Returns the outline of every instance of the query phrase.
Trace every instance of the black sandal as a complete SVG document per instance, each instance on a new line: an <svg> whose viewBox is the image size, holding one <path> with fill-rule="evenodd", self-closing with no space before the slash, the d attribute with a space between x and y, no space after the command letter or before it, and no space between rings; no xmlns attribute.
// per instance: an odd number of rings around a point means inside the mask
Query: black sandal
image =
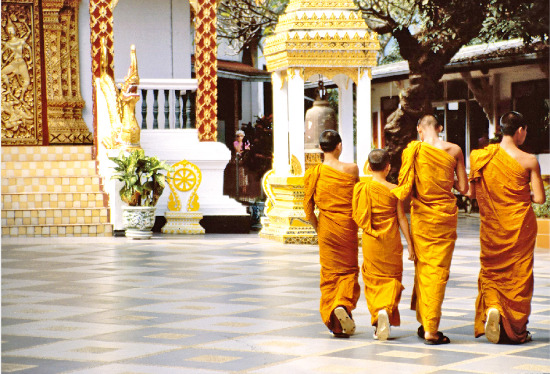
<svg viewBox="0 0 550 374"><path fill-rule="evenodd" d="M438 338L435 340L430 340L424 339L424 344L429 345L437 345L448 344L450 343L450 339L441 332L437 332L437 334Z"/></svg>
<svg viewBox="0 0 550 374"><path fill-rule="evenodd" d="M417 331L417 334L419 338L424 339L425 333L425 331L422 325L420 325Z"/></svg>

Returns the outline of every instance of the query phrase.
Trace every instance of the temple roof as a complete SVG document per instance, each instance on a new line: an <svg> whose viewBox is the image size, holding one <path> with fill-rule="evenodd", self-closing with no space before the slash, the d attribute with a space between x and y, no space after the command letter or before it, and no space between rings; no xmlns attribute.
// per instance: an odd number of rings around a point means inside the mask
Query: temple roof
<svg viewBox="0 0 550 374"><path fill-rule="evenodd" d="M376 53L380 47L376 33L369 33L368 27L352 0L291 0L286 9L284 14L280 16L274 35L267 38L264 54L267 64L268 71L284 70L291 67L316 68L351 68L368 67L376 65Z"/></svg>
<svg viewBox="0 0 550 374"><path fill-rule="evenodd" d="M548 61L549 48L547 44L540 42L527 45L520 39L513 39L511 40L486 43L462 47L445 67L445 73L449 73L479 69L486 69L542 62ZM372 69L373 81L388 81L408 78L409 70L408 62L404 60L397 62L376 67Z"/></svg>

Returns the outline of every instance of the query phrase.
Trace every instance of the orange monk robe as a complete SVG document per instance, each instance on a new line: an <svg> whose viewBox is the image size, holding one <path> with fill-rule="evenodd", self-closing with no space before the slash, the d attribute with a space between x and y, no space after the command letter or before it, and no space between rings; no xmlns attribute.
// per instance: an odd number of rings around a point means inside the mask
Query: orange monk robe
<svg viewBox="0 0 550 374"><path fill-rule="evenodd" d="M438 331L441 314L441 308L449 275L452 256L455 247L458 210L456 203L456 198L452 192L455 169L457 163L456 159L444 151L424 142L412 141L403 152L402 159L402 165L399 175L399 187L392 191L399 199L404 200L412 190L411 201L411 234L416 253L414 286L411 303L411 309L416 311L417 319L427 331Z"/></svg>
<svg viewBox="0 0 550 374"><path fill-rule="evenodd" d="M514 342L524 342L527 336L526 328L531 308L531 301L533 293L533 258L537 229L536 219L531 205L530 186L530 173L497 144L471 152L471 165L470 180L475 181L476 197L479 206L481 223L480 228L481 252L480 256L481 268L478 281L479 292L476 303L475 330L476 338L484 333L484 325L488 308L494 307L500 311L503 326L508 337Z"/></svg>
<svg viewBox="0 0 550 374"><path fill-rule="evenodd" d="M305 187L304 208L308 221L314 214L315 205L319 208L318 229L318 236L321 270L321 280L320 284L321 292L320 311L322 319L330 330L334 331L334 320L331 316L334 309L339 306L344 306L350 314L355 308L360 295L360 287L358 281L359 268L358 263L358 249L357 226L352 218L352 202L353 188L356 182L356 177L337 170L329 166L321 164L307 170L304 179Z"/></svg>
<svg viewBox="0 0 550 374"><path fill-rule="evenodd" d="M371 322L373 326L377 324L379 310L384 310L388 313L390 325L400 326L400 316L398 308L403 288L401 283L403 268L403 250L397 217L397 207L398 199L387 187L376 181L370 179L355 185L353 200L353 217L355 221L363 230L362 240L363 256L362 274L365 286L365 294L369 310L371 314Z"/></svg>

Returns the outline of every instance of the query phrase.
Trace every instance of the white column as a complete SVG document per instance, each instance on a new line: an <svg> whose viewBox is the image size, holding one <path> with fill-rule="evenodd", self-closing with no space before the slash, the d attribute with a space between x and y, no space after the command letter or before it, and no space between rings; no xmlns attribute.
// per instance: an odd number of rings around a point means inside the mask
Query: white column
<svg viewBox="0 0 550 374"><path fill-rule="evenodd" d="M384 132L384 129L382 125L381 116L381 111L379 111L377 115L376 121L378 128L378 135L377 148L381 149L382 148L382 140Z"/></svg>
<svg viewBox="0 0 550 374"><path fill-rule="evenodd" d="M357 123L357 163L360 171L360 175L364 175L363 170L365 164L372 147L372 123L371 100L371 72L370 68L359 68L359 78L357 88L357 101L356 105Z"/></svg>
<svg viewBox="0 0 550 374"><path fill-rule="evenodd" d="M488 137L490 139L494 137L497 129L497 125L499 125L500 115L498 111L498 105L500 101L500 74L493 74L492 87L493 90L492 95L492 99L493 113L492 118L489 122Z"/></svg>
<svg viewBox="0 0 550 374"><path fill-rule="evenodd" d="M251 82L251 98L252 96L251 105L251 112L252 122L255 123L257 118L264 114L263 82Z"/></svg>
<svg viewBox="0 0 550 374"><path fill-rule="evenodd" d="M343 149L340 160L344 162L355 162L354 154L353 125L353 82L349 77L342 75L338 75L332 79L338 86L338 94L339 101L338 112L339 124L338 131L341 136Z"/></svg>
<svg viewBox="0 0 550 374"><path fill-rule="evenodd" d="M289 152L288 137L289 129L288 118L287 85L284 72L279 71L272 74L273 100L273 129L274 157L273 168L275 169L276 175L287 175L289 171Z"/></svg>
<svg viewBox="0 0 550 374"><path fill-rule="evenodd" d="M289 134L290 156L295 155L299 161L303 172L305 171L305 161L304 138L305 134L304 101L304 78L300 74L301 69L295 68L290 68L288 76L288 105L289 127ZM274 111L276 110L274 106Z"/></svg>
<svg viewBox="0 0 550 374"><path fill-rule="evenodd" d="M249 122L254 123L252 107L254 99L252 92L251 82L241 81L241 96L242 118L242 122L247 123Z"/></svg>

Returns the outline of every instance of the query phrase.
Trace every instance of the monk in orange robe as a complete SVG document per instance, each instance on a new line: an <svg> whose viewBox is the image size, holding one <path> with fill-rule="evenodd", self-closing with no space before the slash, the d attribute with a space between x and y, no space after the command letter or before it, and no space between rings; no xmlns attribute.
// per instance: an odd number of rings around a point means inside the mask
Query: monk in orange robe
<svg viewBox="0 0 550 374"><path fill-rule="evenodd" d="M362 238L363 256L362 274L365 286L365 294L371 317L371 323L375 328L374 338L378 340L386 340L390 333L390 326L400 326L400 316L398 308L402 292L403 248L399 231L400 226L408 245L409 260L414 260L414 249L409 232L409 225L404 210L403 202L398 199L391 191L398 186L385 181L391 167L389 154L385 150L375 149L368 156L369 168L372 172L372 178L355 185L353 200L353 217L355 221L363 230Z"/></svg>
<svg viewBox="0 0 550 374"><path fill-rule="evenodd" d="M352 197L354 185L358 180L358 168L356 164L339 162L339 157L342 151L342 142L339 134L333 130L325 130L320 137L320 146L324 153L324 162L306 171L304 179L305 187L304 208L307 220L312 224L318 235L321 270L321 277L320 286L321 290L320 313L324 322L335 337L348 337L355 332L355 324L351 313L355 308L360 295L360 287L358 281L359 268L358 263L358 245L357 226L352 218ZM319 210L319 218L315 214L315 205Z"/></svg>
<svg viewBox="0 0 550 374"><path fill-rule="evenodd" d="M468 182L464 162L463 154L459 146L439 139L439 134L442 129L433 115L425 115L419 121L417 129L421 141L412 141L403 152L402 165L399 175L399 187L393 191L400 200L404 200L411 192L411 232L415 250L415 277L411 305L411 309L416 310L417 319L421 324L418 330L418 334L426 344L447 344L451 340L438 330L441 314L441 308L449 275L452 255L454 250L458 213L455 196L452 191L453 185L462 195L468 192Z"/></svg>
<svg viewBox="0 0 550 374"><path fill-rule="evenodd" d="M535 156L525 153L518 148L525 140L527 129L523 116L516 112L508 112L501 119L502 142L471 152L471 198L476 197L480 211L480 237L481 249L480 258L481 266L478 282L478 296L476 301L475 330L475 337L485 334L488 340L493 343L504 342L523 343L532 339L527 329L533 291L533 258L537 229L536 219L530 202L541 203L545 201L544 187L540 172L540 167Z"/></svg>

